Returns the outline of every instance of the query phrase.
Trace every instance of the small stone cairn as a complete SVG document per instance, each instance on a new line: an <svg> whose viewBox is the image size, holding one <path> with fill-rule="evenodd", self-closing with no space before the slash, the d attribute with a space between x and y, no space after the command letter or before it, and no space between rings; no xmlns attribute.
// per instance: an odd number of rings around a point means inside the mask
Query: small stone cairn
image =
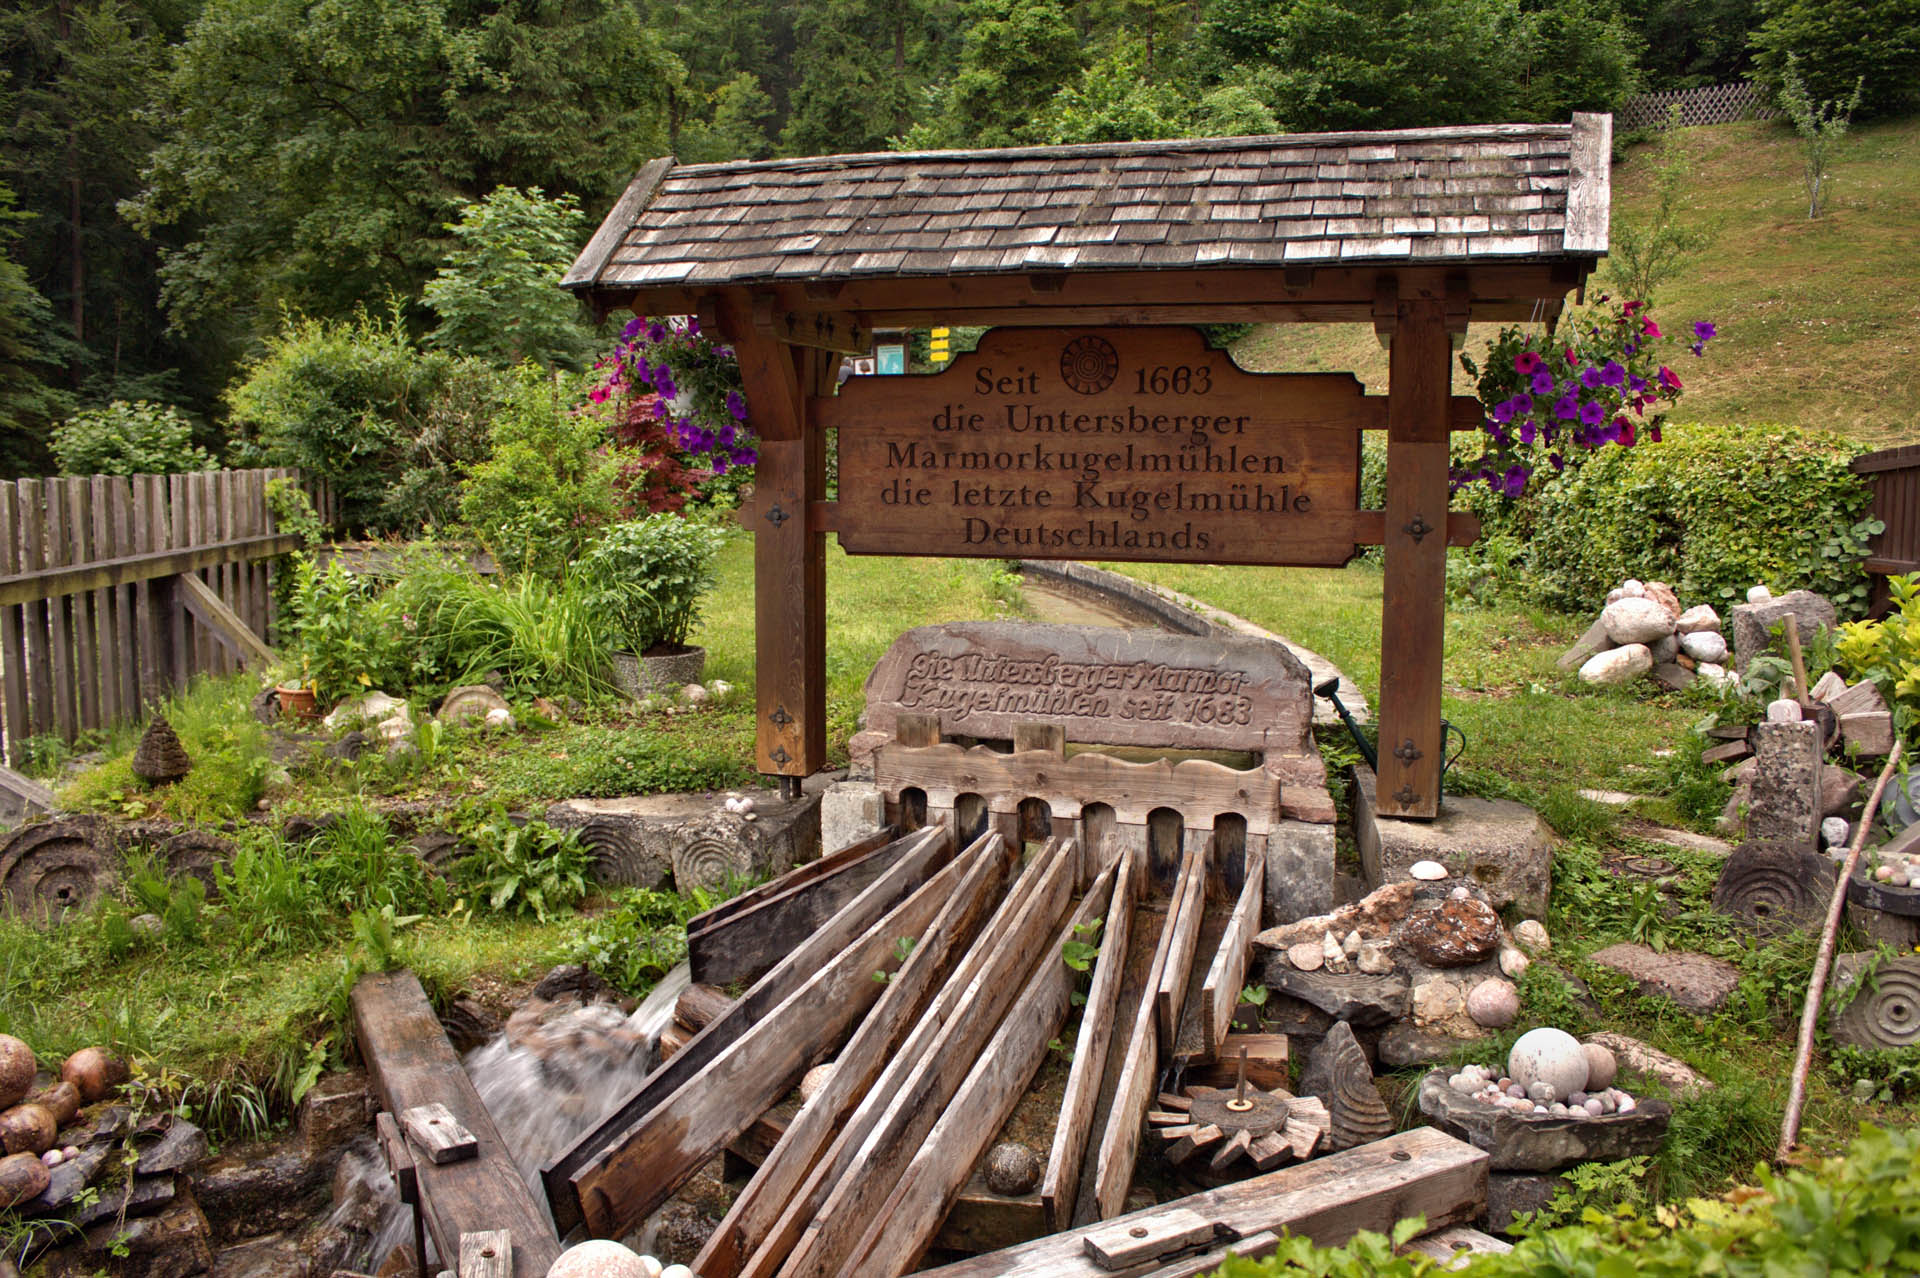
<svg viewBox="0 0 1920 1278"><path fill-rule="evenodd" d="M1608 594L1605 608L1559 663L1561 670L1577 670L1580 680L1592 685L1623 685L1649 673L1664 687L1676 691L1699 679L1724 692L1738 685L1738 676L1727 667L1730 649L1722 630L1722 620L1713 607L1703 604L1683 609L1674 590L1665 583L1628 579Z"/></svg>

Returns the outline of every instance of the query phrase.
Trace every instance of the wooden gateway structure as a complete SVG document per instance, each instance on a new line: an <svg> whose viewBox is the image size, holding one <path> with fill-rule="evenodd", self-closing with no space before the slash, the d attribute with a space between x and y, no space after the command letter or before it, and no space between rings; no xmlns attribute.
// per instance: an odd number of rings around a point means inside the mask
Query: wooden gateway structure
<svg viewBox="0 0 1920 1278"><path fill-rule="evenodd" d="M1386 547L1379 715L1381 815L1432 818L1439 807L1445 545L1472 540L1472 519L1449 512L1448 433L1478 426L1478 405L1450 397L1452 351L1470 322L1550 318L1607 249L1611 116L1576 114L1571 123L812 158L700 165L657 159L641 169L563 281L600 311L695 315L735 344L760 453L754 499L744 518L756 534L758 770L791 785L825 765L826 532L852 553L1338 565L1368 544ZM1391 350L1389 395L1369 397L1349 374L1246 375L1180 325L1293 321L1370 323ZM834 395L841 353L865 353L875 327L994 325L987 342L937 376L858 379ZM1387 509L1358 509L1361 431L1388 432ZM826 499L828 429L838 428L840 499Z"/></svg>

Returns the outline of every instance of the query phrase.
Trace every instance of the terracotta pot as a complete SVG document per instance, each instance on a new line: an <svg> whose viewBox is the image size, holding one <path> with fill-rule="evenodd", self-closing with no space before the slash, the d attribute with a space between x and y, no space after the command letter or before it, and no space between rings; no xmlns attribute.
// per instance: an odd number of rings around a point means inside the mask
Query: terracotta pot
<svg viewBox="0 0 1920 1278"><path fill-rule="evenodd" d="M281 712L291 718L306 721L319 719L319 709L314 691L308 688L279 686L275 690Z"/></svg>
<svg viewBox="0 0 1920 1278"><path fill-rule="evenodd" d="M616 683L631 697L638 699L652 692L670 694L683 685L699 680L704 667L705 649L694 645L679 652L656 655L640 655L616 650L612 655Z"/></svg>

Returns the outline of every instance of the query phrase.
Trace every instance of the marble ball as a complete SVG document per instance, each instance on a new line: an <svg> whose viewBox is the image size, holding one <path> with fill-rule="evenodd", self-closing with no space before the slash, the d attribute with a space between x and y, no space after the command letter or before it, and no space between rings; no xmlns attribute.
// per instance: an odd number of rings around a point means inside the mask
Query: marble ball
<svg viewBox="0 0 1920 1278"><path fill-rule="evenodd" d="M1511 982L1497 978L1488 978L1476 984L1466 998L1467 1013L1476 1024L1489 1028L1504 1028L1514 1022L1519 1010L1519 997L1517 989Z"/></svg>
<svg viewBox="0 0 1920 1278"><path fill-rule="evenodd" d="M1573 1036L1559 1029L1543 1027L1526 1032L1516 1041L1509 1055L1507 1072L1524 1087L1538 1081L1549 1084L1558 1095L1566 1095L1587 1085L1589 1064L1584 1048Z"/></svg>
<svg viewBox="0 0 1920 1278"><path fill-rule="evenodd" d="M581 1243L564 1251L547 1270L547 1278L653 1278L659 1271L647 1265L643 1257L619 1243L610 1240L596 1239Z"/></svg>
<svg viewBox="0 0 1920 1278"><path fill-rule="evenodd" d="M1599 1044L1589 1043L1583 1045L1588 1071L1585 1090L1589 1092L1601 1091L1611 1087L1617 1075L1617 1060L1609 1049Z"/></svg>

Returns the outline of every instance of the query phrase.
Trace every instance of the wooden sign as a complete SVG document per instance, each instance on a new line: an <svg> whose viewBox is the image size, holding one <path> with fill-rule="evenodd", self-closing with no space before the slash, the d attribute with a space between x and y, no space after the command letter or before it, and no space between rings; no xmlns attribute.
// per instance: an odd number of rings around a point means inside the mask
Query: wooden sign
<svg viewBox="0 0 1920 1278"><path fill-rule="evenodd" d="M1354 555L1361 429L1384 426L1382 407L1351 374L1256 374L1244 372L1191 328L1002 329L938 375L854 381L812 405L818 424L838 428L840 498L831 524L850 553L1335 566Z"/></svg>

